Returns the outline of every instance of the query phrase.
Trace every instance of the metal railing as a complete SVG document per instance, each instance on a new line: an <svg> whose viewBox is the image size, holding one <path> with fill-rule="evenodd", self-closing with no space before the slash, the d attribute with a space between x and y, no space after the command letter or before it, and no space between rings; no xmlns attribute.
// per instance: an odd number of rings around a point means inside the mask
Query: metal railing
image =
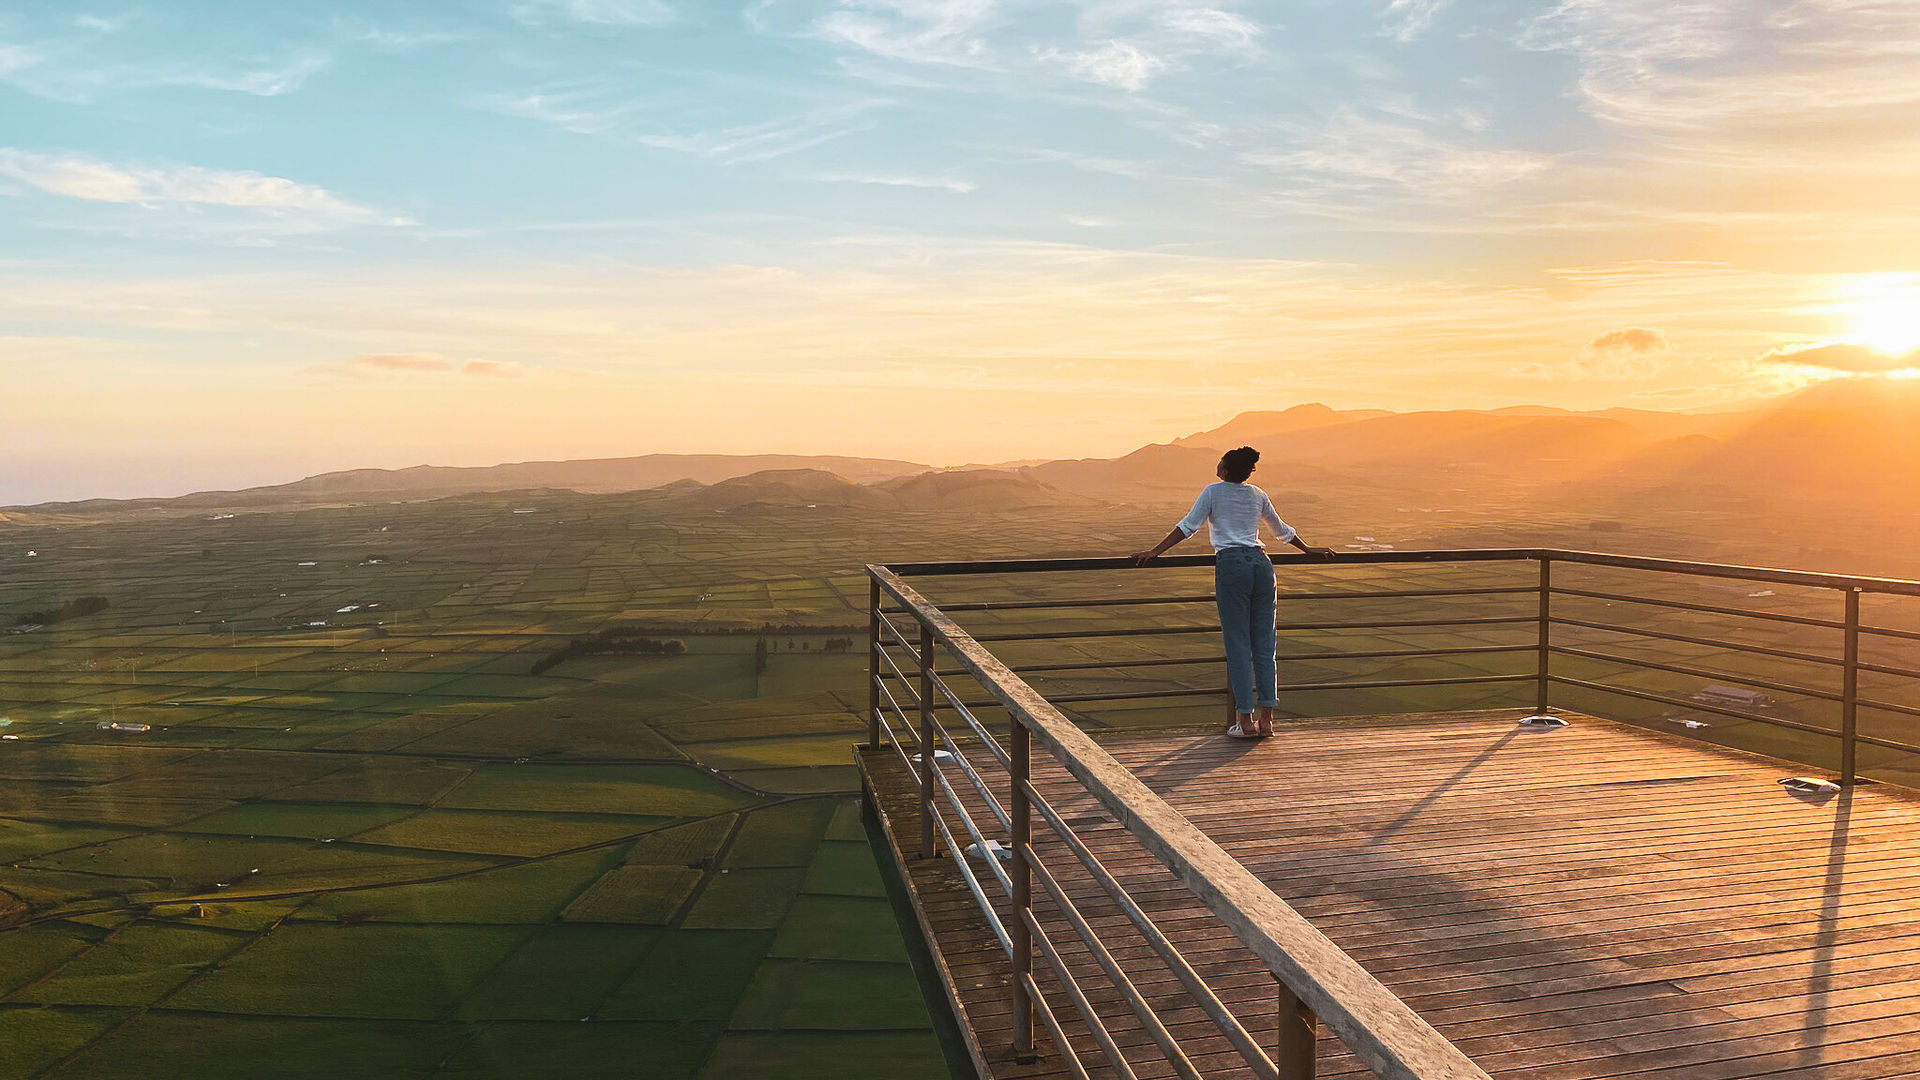
<svg viewBox="0 0 1920 1080"><path fill-rule="evenodd" d="M1316 1031L1322 1021L1360 1061L1387 1080L1452 1080L1486 1075L1293 909L1084 733L1059 706L1224 695L1221 686L1158 686L1142 690L1044 695L1026 681L1090 671L1139 673L1219 664L1220 654L1043 662L1011 667L983 644L1118 640L1218 633L1215 622L969 633L953 616L1212 604L1211 594L1139 595L962 600L936 606L908 578L1023 580L1029 574L1154 573L1120 558L870 565L869 746L892 749L918 785L920 857L948 854L1011 965L1015 1056L1029 1058L1043 1026L1075 1076L1090 1076L1069 1027L1077 1023L1113 1075L1132 1080L1142 1048L1192 1080L1201 1077L1191 1025L1167 1022L1085 912L1085 895L1105 897L1205 1016L1215 1041L1224 1041L1254 1077L1294 1080L1315 1076ZM1862 597L1920 598L1920 582L1544 549L1481 549L1274 557L1277 566L1320 575L1397 564L1534 567L1524 582L1442 582L1437 588L1280 590L1276 603L1410 601L1508 605L1503 609L1432 617L1278 621L1287 636L1366 630L1508 633L1529 627L1529 639L1281 654L1282 663L1531 658L1530 670L1285 682L1281 692L1347 695L1401 688L1530 686L1533 712L1550 712L1557 688L1624 701L1657 704L1838 739L1841 782L1855 782L1861 744L1920 755L1915 742L1859 731L1861 709L1899 718L1920 717L1920 667L1862 658L1862 641L1920 642L1920 629L1862 622ZM1165 869L1180 880L1273 976L1280 986L1276 1034L1263 1045L1081 835L1086 823L1066 816L1033 783L1035 742ZM1823 613L1805 596L1764 611L1657 594L1665 581L1776 585L1841 599L1836 612ZM1673 645L1833 671L1840 680L1833 690L1675 660ZM1839 634L1837 656L1804 643L1703 636L1691 623L1647 625L1644 612L1740 619L1802 635ZM1555 670L1555 661L1715 683L1696 694ZM1634 592L1556 583L1556 570L1627 571L1647 587ZM1838 707L1834 727L1768 710L1763 690ZM1035 845L1035 816L1070 860L1081 901ZM1901 680L1900 700L1862 696L1861 674ZM1073 967L1102 974L1101 999L1117 994L1125 1012L1099 1008ZM1156 559L1162 570L1211 566L1211 555ZM1056 921L1049 927L1036 913L1036 886ZM1633 655L1630 642L1659 646L1659 658ZM986 694L966 697L949 680L959 677ZM1004 728L981 717L1004 709Z"/></svg>

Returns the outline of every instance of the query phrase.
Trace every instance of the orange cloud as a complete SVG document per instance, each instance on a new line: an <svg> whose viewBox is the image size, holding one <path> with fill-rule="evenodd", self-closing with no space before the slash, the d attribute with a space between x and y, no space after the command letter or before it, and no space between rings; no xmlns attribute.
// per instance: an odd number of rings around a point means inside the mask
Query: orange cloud
<svg viewBox="0 0 1920 1080"><path fill-rule="evenodd" d="M1636 353L1663 352L1671 347L1664 335L1658 330L1635 327L1628 327L1601 334L1588 343L1587 348L1590 352L1605 352L1624 351Z"/></svg>
<svg viewBox="0 0 1920 1080"><path fill-rule="evenodd" d="M1785 347L1768 352L1762 359L1778 363L1801 365L1854 374L1878 374L1920 366L1920 349L1902 354L1890 355L1863 345L1847 343L1813 343Z"/></svg>
<svg viewBox="0 0 1920 1080"><path fill-rule="evenodd" d="M521 374L521 367L517 362L474 359L465 362L461 368L463 374L476 376L499 377L513 377Z"/></svg>
<svg viewBox="0 0 1920 1080"><path fill-rule="evenodd" d="M352 364L360 368L390 371L449 371L453 369L453 361L443 354L432 352L416 352L401 354L362 354L352 357Z"/></svg>

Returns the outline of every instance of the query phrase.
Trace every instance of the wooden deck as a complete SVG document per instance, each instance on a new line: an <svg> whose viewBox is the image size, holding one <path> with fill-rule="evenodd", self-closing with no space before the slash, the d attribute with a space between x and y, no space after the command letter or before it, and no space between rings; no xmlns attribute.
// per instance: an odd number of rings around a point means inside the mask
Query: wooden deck
<svg viewBox="0 0 1920 1080"><path fill-rule="evenodd" d="M1100 743L1496 1078L1680 1077L1690 1080L1855 1080L1920 1075L1920 798L1905 790L1869 785L1825 799L1793 795L1775 781L1812 770L1583 716L1562 731L1517 730L1513 712L1294 722L1265 742L1228 741L1213 730L1107 735ZM891 751L861 754L870 793L899 850L915 904L987 1077L1067 1076L1052 1045L1029 1067L1010 1061L1006 961L948 859L917 860L918 810L910 780ZM1036 753L1036 784L1236 1012L1263 1041L1276 1031L1274 982L1200 904L1102 812L1069 775ZM1196 1037L1210 1026L1116 910L1040 822L1035 846L1162 1014ZM1056 937L1122 1042L1136 1047L1141 1077L1168 1075L1093 963L1062 923ZM1245 1066L1225 1043L1196 1039L1207 1075L1234 1075ZM1357 1075L1366 1071L1323 1034L1321 1075ZM1079 1048L1090 1067L1100 1060L1091 1043ZM1064 1019L1072 1006L1050 994ZM1050 927L1060 917L1037 904Z"/></svg>

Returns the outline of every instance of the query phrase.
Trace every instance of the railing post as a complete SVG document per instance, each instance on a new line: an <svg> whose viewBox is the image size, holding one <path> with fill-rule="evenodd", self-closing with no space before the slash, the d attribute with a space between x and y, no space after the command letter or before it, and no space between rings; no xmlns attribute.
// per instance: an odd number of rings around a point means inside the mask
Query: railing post
<svg viewBox="0 0 1920 1080"><path fill-rule="evenodd" d="M1317 1075L1317 1016L1276 976L1278 996L1278 1027L1275 1060L1277 1080L1314 1080Z"/></svg>
<svg viewBox="0 0 1920 1080"><path fill-rule="evenodd" d="M921 858L930 858L935 855L934 794L935 781L933 776L938 742L935 734L934 671L934 640L931 628L923 620L919 625L919 697L920 727L918 743L921 814Z"/></svg>
<svg viewBox="0 0 1920 1080"><path fill-rule="evenodd" d="M1844 659L1841 728L1841 771L1840 782L1844 785L1853 785L1857 775L1857 710L1859 663L1859 641L1861 590L1855 586L1845 592Z"/></svg>
<svg viewBox="0 0 1920 1080"><path fill-rule="evenodd" d="M1536 688L1535 715L1546 715L1550 705L1550 632L1551 560L1543 557L1539 561L1539 579Z"/></svg>
<svg viewBox="0 0 1920 1080"><path fill-rule="evenodd" d="M881 662L879 652L881 645L880 626L881 590L878 580L870 577L870 590L868 712L868 749L877 749L881 748L880 679Z"/></svg>
<svg viewBox="0 0 1920 1080"><path fill-rule="evenodd" d="M1031 909L1032 868L1029 859L1031 844L1031 801L1027 789L1031 773L1031 732L1017 716L1011 718L1010 747L1010 797L1009 804L1013 916L1009 923L1012 951L1013 981L1013 1051L1016 1062L1027 1065L1036 1059L1034 1044L1034 1007L1028 986L1033 956L1031 929L1024 915Z"/></svg>

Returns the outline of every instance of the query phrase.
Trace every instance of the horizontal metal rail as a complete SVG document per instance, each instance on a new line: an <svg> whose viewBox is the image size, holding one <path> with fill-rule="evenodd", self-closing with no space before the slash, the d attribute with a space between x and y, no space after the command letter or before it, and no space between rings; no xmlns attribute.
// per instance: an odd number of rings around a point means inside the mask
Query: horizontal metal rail
<svg viewBox="0 0 1920 1080"><path fill-rule="evenodd" d="M1163 636L1194 634L1219 634L1219 625L1163 627L1133 627L1109 629L1021 633L983 633L975 639L981 642L1003 643L1007 642L1069 640L1122 637Z"/></svg>
<svg viewBox="0 0 1920 1080"><path fill-rule="evenodd" d="M936 672L932 683L975 736L1004 770L1010 766L1011 758L995 737Z"/></svg>
<svg viewBox="0 0 1920 1080"><path fill-rule="evenodd" d="M1372 620L1341 622L1276 622L1275 631L1329 630L1456 627L1465 626L1535 623L1536 615L1477 617L1416 620ZM1111 629L1045 632L981 634L975 640L986 643L1197 634L1216 634L1221 631L1217 624L1196 626L1160 627L1134 627Z"/></svg>
<svg viewBox="0 0 1920 1080"><path fill-rule="evenodd" d="M917 642L909 640L885 613L876 613L878 624L893 636L900 646L912 651L918 648ZM882 648L889 647L883 641Z"/></svg>
<svg viewBox="0 0 1920 1080"><path fill-rule="evenodd" d="M1017 601L984 601L941 604L940 609L949 613L1037 610L1181 604L1214 604L1217 598L1211 594L1196 595ZM1531 595L1538 591L1530 587L1480 587L1475 588L1399 590L1276 592L1276 601L1305 601L1312 600L1430 598L1520 594Z"/></svg>
<svg viewBox="0 0 1920 1080"><path fill-rule="evenodd" d="M1013 943L995 907L964 854L964 850L955 840L942 815L935 811L932 815L932 822L953 856L952 862L987 921L1003 952L1011 958L1014 952Z"/></svg>
<svg viewBox="0 0 1920 1080"><path fill-rule="evenodd" d="M1031 972L1023 972L1018 977L1022 989L1053 1037L1061 1059L1069 1066L1077 1080L1090 1080L1088 1072L1073 1047L1071 1038L1047 1001L1041 988Z"/></svg>
<svg viewBox="0 0 1920 1080"><path fill-rule="evenodd" d="M1510 624L1533 624L1537 618L1532 615L1518 616L1478 617L1413 620L1374 620L1343 622L1276 622L1276 631L1373 629L1410 628L1426 627L1430 628Z"/></svg>
<svg viewBox="0 0 1920 1080"><path fill-rule="evenodd" d="M940 609L949 613L1069 609L1124 606L1137 606L1215 603L1214 595L1209 594L1153 597L1122 597L1054 600L963 602L941 604Z"/></svg>
<svg viewBox="0 0 1920 1080"><path fill-rule="evenodd" d="M1185 957L1044 796L1027 781L1022 786L1034 811L1047 821L1054 833L1079 861L1093 879L1136 927L1142 937L1168 967L1193 999L1262 1078L1275 1076L1275 1065L1258 1042L1226 1005L1218 997Z"/></svg>
<svg viewBox="0 0 1920 1080"><path fill-rule="evenodd" d="M1001 886L1004 895L1011 899L1013 892L1013 884L1011 878L990 845L989 839L978 826L945 773L936 762L932 772L936 783L943 792L966 833L974 842L973 848ZM955 859L961 861L967 860L967 849L958 845L953 836L943 825L941 830Z"/></svg>
<svg viewBox="0 0 1920 1080"><path fill-rule="evenodd" d="M935 726L937 738L945 744L952 761L959 767L981 797L988 810L998 821L1003 829L1011 829L1009 815L966 757L964 751L942 724ZM939 767L939 762L936 755L934 772L944 785L944 773Z"/></svg>
<svg viewBox="0 0 1920 1080"><path fill-rule="evenodd" d="M1838 738L1839 731L1779 717L1760 714L1650 691L1579 679L1555 674L1550 676L1551 681L1558 684L1625 696L1691 710L1712 713L1745 721L1788 728Z"/></svg>
<svg viewBox="0 0 1920 1080"><path fill-rule="evenodd" d="M1920 669L1905 668L1896 666L1878 664L1864 661L1857 664L1858 670L1902 677L1920 679Z"/></svg>
<svg viewBox="0 0 1920 1080"><path fill-rule="evenodd" d="M1694 667L1620 656L1572 647L1555 645L1548 648L1552 654L1578 657L1593 661L1612 663L1634 668L1657 670L1709 680L1729 682L1782 693L1836 702L1845 700L1840 693Z"/></svg>
<svg viewBox="0 0 1920 1080"><path fill-rule="evenodd" d="M1669 609L1742 617L1781 623L1844 630L1846 623L1835 620L1726 607L1649 597L1558 587L1550 590L1553 596L1571 596L1661 607Z"/></svg>
<svg viewBox="0 0 1920 1080"><path fill-rule="evenodd" d="M1861 634L1896 638L1899 639L1920 641L1920 631L1915 631L1868 625L1862 625L1858 629Z"/></svg>
<svg viewBox="0 0 1920 1080"><path fill-rule="evenodd" d="M1570 618L1554 615L1548 620L1554 625L1585 628L1644 638L1690 644L1708 648L1782 658L1806 663L1843 666L1845 661L1837 658L1743 643L1697 637L1622 625Z"/></svg>
<svg viewBox="0 0 1920 1080"><path fill-rule="evenodd" d="M1137 1075L1119 1045L1078 982L1073 977L1064 957L1030 907L1017 912L1027 925L1033 941L1054 971L1067 995L1116 1074L1124 1080L1137 1080Z"/></svg>
<svg viewBox="0 0 1920 1080"><path fill-rule="evenodd" d="M903 674L901 670L887 650L888 647L884 643L874 652L889 670L879 675L883 680L891 679L905 684L916 708L920 706L918 694L912 687L917 681L917 676L910 678Z"/></svg>
<svg viewBox="0 0 1920 1080"><path fill-rule="evenodd" d="M1409 649L1335 652L1314 654L1276 654L1275 662L1330 662L1361 659L1420 658L1462 655L1531 652L1537 648L1531 644L1450 647L1429 649ZM1166 658L1120 661L1092 661L1068 664L1016 665L1011 669L1021 675L1079 671L1092 671L1190 665L1204 663L1222 663L1227 659L1223 654L1192 657ZM936 675L942 677L967 675L964 668L937 669ZM1888 669L1889 674L1907 674L1896 669ZM1863 665L1861 670L1883 670ZM1920 677L1920 672L1912 672L1913 676Z"/></svg>
<svg viewBox="0 0 1920 1080"><path fill-rule="evenodd" d="M877 710L877 717L881 726L887 734L886 742L898 756L909 773L914 770L911 760L894 732L893 727L884 710ZM904 729L910 731L912 726L883 680L875 677L873 681L881 698L893 709Z"/></svg>
<svg viewBox="0 0 1920 1080"><path fill-rule="evenodd" d="M1920 717L1920 707L1916 707L1864 698L1859 698L1856 703L1861 707L1888 711L1904 715ZM1868 741L1866 736L1858 736L1864 741Z"/></svg>
<svg viewBox="0 0 1920 1080"><path fill-rule="evenodd" d="M1065 889L1029 845L1017 854L1025 859L1037 880L1131 1010L1177 1073L1189 1080L1202 1080L1202 1076L1162 1021L1085 918ZM1063 974L1063 979L1071 979L1070 974Z"/></svg>
<svg viewBox="0 0 1920 1080"><path fill-rule="evenodd" d="M1652 692L1557 675L1552 675L1551 680L1556 683L1588 690L1619 695L1696 711L1712 713L1751 722L1791 729L1836 739L1843 737L1841 731L1776 716L1767 716ZM1859 733L1853 737L1858 742L1907 753L1920 754L1920 745ZM1890 706L1861 700L1859 705L1920 715L1920 710L1910 710L1902 706Z"/></svg>
<svg viewBox="0 0 1920 1080"><path fill-rule="evenodd" d="M1278 693L1396 688L1415 686L1445 686L1532 681L1537 677L1532 674L1491 674L1480 676L1367 680L1359 681L1281 684L1275 688ZM1184 688L1102 694L1048 695L1047 700L1057 704L1210 696L1218 697L1229 693L1228 687ZM977 708L993 707L999 703L992 700L968 701L969 706Z"/></svg>

